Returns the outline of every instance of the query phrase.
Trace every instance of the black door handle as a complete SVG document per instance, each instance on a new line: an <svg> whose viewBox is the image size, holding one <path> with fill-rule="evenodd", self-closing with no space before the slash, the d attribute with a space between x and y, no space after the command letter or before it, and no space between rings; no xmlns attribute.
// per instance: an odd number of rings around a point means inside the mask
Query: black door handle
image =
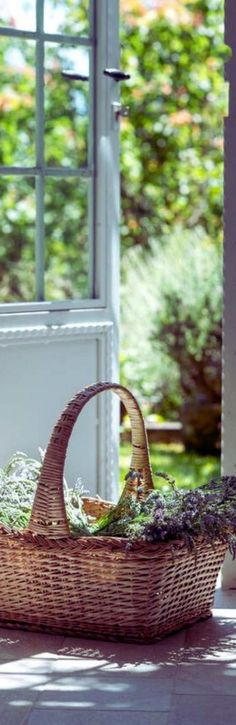
<svg viewBox="0 0 236 725"><path fill-rule="evenodd" d="M84 76L86 75L79 74L72 72L62 71L61 74L61 76L67 80L72 80L87 81L89 80L89 76Z"/></svg>
<svg viewBox="0 0 236 725"><path fill-rule="evenodd" d="M131 76L127 73L124 72L119 69L115 68L105 68L103 72L104 74L112 78L117 82L125 80L128 80Z"/></svg>

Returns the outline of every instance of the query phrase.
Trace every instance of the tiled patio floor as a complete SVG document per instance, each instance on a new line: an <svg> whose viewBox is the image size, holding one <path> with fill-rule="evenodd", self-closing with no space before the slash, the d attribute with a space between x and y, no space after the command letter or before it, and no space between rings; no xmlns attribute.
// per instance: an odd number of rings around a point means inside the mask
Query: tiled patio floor
<svg viewBox="0 0 236 725"><path fill-rule="evenodd" d="M222 592L219 588L216 593L214 617L195 625L154 645L129 645L35 634L4 629L0 629L0 725L236 725L236 591Z"/></svg>

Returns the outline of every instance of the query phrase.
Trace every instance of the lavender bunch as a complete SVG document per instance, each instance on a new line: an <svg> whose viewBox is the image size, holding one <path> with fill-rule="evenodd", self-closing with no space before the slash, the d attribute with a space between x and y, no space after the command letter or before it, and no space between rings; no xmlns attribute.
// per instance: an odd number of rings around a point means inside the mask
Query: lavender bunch
<svg viewBox="0 0 236 725"><path fill-rule="evenodd" d="M177 489L174 480L169 478L167 474L157 473L168 481L169 488L166 492L153 491L143 500L136 501L134 506L128 505L125 510L120 511L120 516L111 522L102 530L102 535L121 536L131 540L143 540L153 544L159 542L171 542L182 541L186 544L189 550L193 550L199 537L203 538L214 546L214 542L218 540L227 543L234 559L236 555L236 477L224 477L214 480L203 486L187 492Z"/></svg>
<svg viewBox="0 0 236 725"><path fill-rule="evenodd" d="M236 557L236 477L222 477L203 486L187 492L183 491L173 491L165 496L155 492L146 500L141 508L144 512L148 512L147 518L142 525L141 538L152 543L160 541L168 541L183 540L187 545L189 549L193 549L197 538L201 536L212 545L217 540L227 543L233 557Z"/></svg>

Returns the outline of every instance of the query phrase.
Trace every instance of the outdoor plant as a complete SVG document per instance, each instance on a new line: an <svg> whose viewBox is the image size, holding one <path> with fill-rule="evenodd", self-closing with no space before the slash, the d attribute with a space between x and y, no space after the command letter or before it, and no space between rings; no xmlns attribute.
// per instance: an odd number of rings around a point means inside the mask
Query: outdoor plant
<svg viewBox="0 0 236 725"><path fill-rule="evenodd" d="M182 542L192 551L199 537L214 545L214 542L219 541L227 543L232 556L236 556L236 476L223 476L191 491L177 489L174 480L164 473L158 471L157 476L165 479L168 486L160 491L156 489L145 494L142 477L140 473L132 469L127 474L125 484L117 505L112 506L109 511L97 519L87 516L83 507L84 490L79 481L71 490L64 481L65 504L71 533L76 536L113 536L126 538L129 545L138 540L146 541L150 544L172 542L174 551L176 542ZM21 530L27 526L42 462L33 460L22 453L16 453L0 473L0 522L11 527Z"/></svg>
<svg viewBox="0 0 236 725"><path fill-rule="evenodd" d="M19 452L15 453L0 472L0 523L6 524L17 529L23 529L28 525L35 493L44 455L43 451L39 449L41 460L35 460L29 457L25 453ZM67 514L71 528L75 530L79 525L85 532L88 519L83 511L82 500L82 496L85 492L79 478L73 488L69 488L64 478L64 495Z"/></svg>
<svg viewBox="0 0 236 725"><path fill-rule="evenodd" d="M182 422L185 447L203 453L219 453L220 441L221 387L222 301L222 264L221 249L215 245L200 226L191 231L176 226L172 233L161 242L152 243L152 251L148 255L139 247L128 250L122 270L121 305L121 378L124 385L131 379L134 392L140 400L149 403L150 409L170 420L174 417Z"/></svg>

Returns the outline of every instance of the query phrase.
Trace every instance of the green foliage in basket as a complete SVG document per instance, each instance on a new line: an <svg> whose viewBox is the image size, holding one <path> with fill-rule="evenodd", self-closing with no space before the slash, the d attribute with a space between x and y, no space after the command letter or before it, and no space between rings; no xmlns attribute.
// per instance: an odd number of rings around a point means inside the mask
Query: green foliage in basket
<svg viewBox="0 0 236 725"><path fill-rule="evenodd" d="M71 533L77 536L113 536L125 538L131 543L135 540L142 540L150 543L183 541L190 550L194 548L194 544L199 535L212 544L217 540L227 543L233 556L236 556L236 476L226 476L211 481L207 484L189 491L176 488L174 479L165 473L157 473L169 484L169 488L145 493L141 473L131 469L126 476L126 483L117 504L97 520L87 515L83 509L83 496L85 492L79 480L73 489L69 489L64 479L64 493L66 510ZM0 522L19 530L24 529L28 524L42 463L28 457L23 453L16 453L0 472Z"/></svg>
<svg viewBox="0 0 236 725"><path fill-rule="evenodd" d="M40 450L41 461L34 460L21 452L16 452L0 472L0 522L16 529L21 530L27 526L29 520L43 459L43 451ZM83 510L82 500L82 496L85 492L79 480L76 483L73 488L69 488L64 478L64 493L67 516L72 531L80 531L84 533L89 533L88 524L89 520Z"/></svg>

